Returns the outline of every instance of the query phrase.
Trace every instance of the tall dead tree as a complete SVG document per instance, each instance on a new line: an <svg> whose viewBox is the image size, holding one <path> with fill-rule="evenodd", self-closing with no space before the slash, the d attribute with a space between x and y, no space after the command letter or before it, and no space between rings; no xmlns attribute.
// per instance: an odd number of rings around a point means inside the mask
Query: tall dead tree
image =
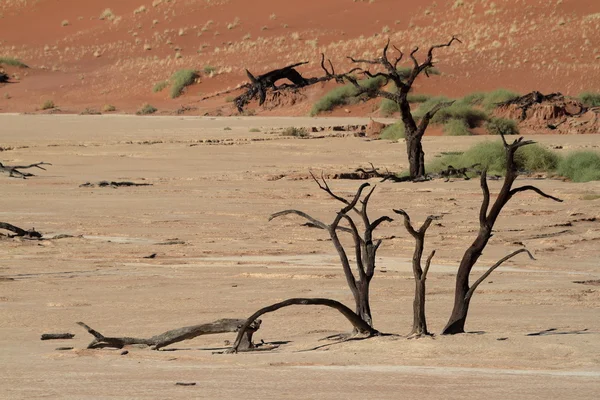
<svg viewBox="0 0 600 400"><path fill-rule="evenodd" d="M439 103L426 113L418 123L412 115L408 96L418 76L423 73L429 77L428 70L434 67L433 53L437 49L451 46L455 42L463 43L458 38L453 36L448 43L435 45L429 48L426 59L420 63L416 57L418 46L409 53L413 66L408 76L398 70L398 64L402 61L404 53L394 46L399 55L392 60L388 58L389 39L383 50L381 57L374 59L357 59L349 57L352 62L357 64L380 65L385 70L374 73L364 68L353 69L353 71L359 71L370 78L379 77L385 78L385 87L390 80L395 86L395 92L385 90L381 88L371 88L360 85L356 77L345 73L344 78L355 86L359 94L366 94L370 97L381 97L393 101L398 105L401 115L401 119L405 128L405 133L410 176L411 180L425 177L425 166L424 153L422 145L422 138L431 120L439 110L453 104L453 102L443 102Z"/></svg>
<svg viewBox="0 0 600 400"><path fill-rule="evenodd" d="M435 216L429 216L418 230L414 228L411 222L410 217L404 210L393 210L404 217L404 225L409 234L415 239L415 249L413 254L412 263L413 274L415 282L415 291L413 303L413 327L408 337L411 338L431 335L427 327L425 310L426 292L426 286L425 282L430 267L431 261L435 254L435 249L431 252L426 261L424 270L421 265L422 256L424 251L425 233L433 221L441 217Z"/></svg>
<svg viewBox="0 0 600 400"><path fill-rule="evenodd" d="M509 145L506 141L505 137L501 135L506 155L506 174L502 187L490 209L490 192L488 188L486 170L482 172L480 182L483 194L483 199L479 215L480 228L477 237L464 254L457 272L454 305L450 318L441 334L454 334L463 333L471 299L478 286L497 268L504 262L518 254L525 252L532 258L531 253L524 249L517 250L503 258L491 267L477 280L471 286L469 282L470 274L473 267L481 255L492 235L495 222L503 208L513 196L521 192L532 191L546 198L562 203L561 199L548 195L535 186L527 185L514 188L512 187L518 175L518 169L515 159L515 152L520 148L535 143L534 141L526 140L521 137Z"/></svg>
<svg viewBox="0 0 600 400"><path fill-rule="evenodd" d="M381 223L393 221L387 216L383 216L371 222L368 212L368 203L375 188L374 186L361 200L363 191L370 186L367 182L361 185L351 201L336 194L331 190L324 178L320 182L315 176L311 174L321 190L327 193L336 200L345 205L337 214L332 223L328 225L299 210L286 210L273 214L269 220L286 215L295 214L304 218L315 227L326 230L329 234L340 259L347 282L355 300L356 314L365 321L368 325L373 326L369 297L370 293L370 283L374 275L376 267L376 253L383 240L373 241L373 232ZM356 268L358 277L354 274L349 257L337 234L341 231L349 234L353 237ZM364 231L361 236L357 224L349 214L351 212L355 213L361 219ZM339 225L343 219L348 223L348 227Z"/></svg>

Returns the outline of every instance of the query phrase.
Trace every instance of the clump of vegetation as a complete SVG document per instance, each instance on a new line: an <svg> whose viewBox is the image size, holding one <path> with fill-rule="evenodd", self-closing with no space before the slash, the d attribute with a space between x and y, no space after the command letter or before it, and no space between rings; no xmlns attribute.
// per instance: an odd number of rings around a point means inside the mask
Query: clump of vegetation
<svg viewBox="0 0 600 400"><path fill-rule="evenodd" d="M231 131L233 129L229 127L224 127L223 130L227 131Z"/></svg>
<svg viewBox="0 0 600 400"><path fill-rule="evenodd" d="M257 128L251 128L250 127L249 132L253 133L257 133L262 131L261 130Z"/></svg>
<svg viewBox="0 0 600 400"><path fill-rule="evenodd" d="M189 69L183 69L178 71L177 71L171 76L170 81L172 85L170 94L171 98L176 98L180 96L183 92L184 88L194 83L198 76L197 71Z"/></svg>
<svg viewBox="0 0 600 400"><path fill-rule="evenodd" d="M380 135L380 139L393 140L397 140L405 138L405 128L403 122L396 122L396 123L389 125L383 129Z"/></svg>
<svg viewBox="0 0 600 400"><path fill-rule="evenodd" d="M433 124L444 124L453 119L464 121L469 128L474 128L478 126L489 119L488 115L485 111L475 108L470 105L458 101L449 106L444 108L437 112L430 122ZM438 103L451 101L442 95L437 97L433 97L422 103L420 107L412 113L416 119L421 119L427 112L434 108Z"/></svg>
<svg viewBox="0 0 600 400"><path fill-rule="evenodd" d="M519 129L516 122L514 120L503 118L491 118L486 124L486 128L489 133L495 135L515 135L519 134Z"/></svg>
<svg viewBox="0 0 600 400"><path fill-rule="evenodd" d="M43 110L54 109L55 107L55 103L51 100L46 100L42 105L41 109Z"/></svg>
<svg viewBox="0 0 600 400"><path fill-rule="evenodd" d="M379 110L382 116L388 117L400 111L398 104L394 101L387 99L383 99L380 106ZM416 94L408 93L407 100L411 103L424 103L432 97L431 95L423 94Z"/></svg>
<svg viewBox="0 0 600 400"><path fill-rule="evenodd" d="M114 20L115 18L115 16L113 12L110 8L106 8L101 14L99 18L101 20Z"/></svg>
<svg viewBox="0 0 600 400"><path fill-rule="evenodd" d="M153 114L158 111L155 107L147 103L146 102L136 113L136 115L148 115Z"/></svg>
<svg viewBox="0 0 600 400"><path fill-rule="evenodd" d="M153 89L152 89L154 93L160 92L166 88L169 84L169 82L167 81L160 81L154 85Z"/></svg>
<svg viewBox="0 0 600 400"><path fill-rule="evenodd" d="M499 89L489 92L477 92L469 94L464 97L457 102L470 105L477 105L482 107L486 110L490 110L494 109L497 104L518 98L520 96L518 93L505 89Z"/></svg>
<svg viewBox="0 0 600 400"><path fill-rule="evenodd" d="M559 164L557 171L559 175L569 178L572 182L587 182L596 180L600 180L600 154L592 151L579 151L567 155Z"/></svg>
<svg viewBox="0 0 600 400"><path fill-rule="evenodd" d="M600 107L600 93L586 92L584 92L579 95L579 99L580 99L582 103L588 107Z"/></svg>
<svg viewBox="0 0 600 400"><path fill-rule="evenodd" d="M450 136L467 136L471 135L468 124L464 120L458 119L451 119L445 123L443 129L445 135Z"/></svg>
<svg viewBox="0 0 600 400"><path fill-rule="evenodd" d="M216 68L216 67L210 65L206 65L203 67L203 71L205 75L209 75L215 73L217 69Z"/></svg>
<svg viewBox="0 0 600 400"><path fill-rule="evenodd" d="M498 141L489 141L480 143L472 147L463 153L448 153L437 159L428 166L427 171L434 173L444 170L450 165L456 168L469 168L478 163L477 169L487 169L489 174L504 175L506 168L506 155L504 147L502 143ZM531 172L553 172L558 166L561 158L555 153L537 144L533 144L518 149L515 155L515 163L519 169Z"/></svg>
<svg viewBox="0 0 600 400"><path fill-rule="evenodd" d="M98 111L92 108L86 108L79 114L82 115L101 115L101 112Z"/></svg>
<svg viewBox="0 0 600 400"><path fill-rule="evenodd" d="M306 128L291 127L285 128L281 135L283 136L288 136L299 137L304 138L309 136L309 134Z"/></svg>
<svg viewBox="0 0 600 400"><path fill-rule="evenodd" d="M112 112L116 111L116 107L113 105L107 104L103 106L102 111L103 112Z"/></svg>
<svg viewBox="0 0 600 400"><path fill-rule="evenodd" d="M29 68L28 66L19 60L15 58L9 57L0 56L0 65L4 65L17 67L22 68Z"/></svg>
<svg viewBox="0 0 600 400"><path fill-rule="evenodd" d="M313 105L310 115L315 116L322 112L333 110L335 107L344 105L355 104L360 101L359 90L352 84L350 83L343 86L337 87L327 93ZM385 84L385 79L381 77L362 79L358 83L363 87L370 89L377 89L381 87Z"/></svg>

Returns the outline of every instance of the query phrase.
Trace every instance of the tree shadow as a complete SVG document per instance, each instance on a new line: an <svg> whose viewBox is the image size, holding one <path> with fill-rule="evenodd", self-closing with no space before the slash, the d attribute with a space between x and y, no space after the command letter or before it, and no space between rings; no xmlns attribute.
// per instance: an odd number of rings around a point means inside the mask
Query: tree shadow
<svg viewBox="0 0 600 400"><path fill-rule="evenodd" d="M587 328L579 330L567 331L560 331L559 332L557 328L551 328L537 332L527 334L524 336L542 336L557 335L580 334L592 334L596 332L590 332Z"/></svg>

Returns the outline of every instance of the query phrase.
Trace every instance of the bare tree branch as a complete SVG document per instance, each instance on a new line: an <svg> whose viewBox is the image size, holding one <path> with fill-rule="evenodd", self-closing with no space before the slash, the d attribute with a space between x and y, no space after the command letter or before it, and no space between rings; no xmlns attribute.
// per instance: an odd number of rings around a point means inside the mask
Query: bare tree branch
<svg viewBox="0 0 600 400"><path fill-rule="evenodd" d="M345 305L335 300L322 298L292 298L281 302L270 305L259 310L250 316L243 325L239 328L238 335L232 347L228 352L233 353L238 352L238 348L243 338L244 333L252 323L264 314L276 311L284 307L295 305L321 305L333 308L342 313L359 333L371 336L379 335L379 332L373 328Z"/></svg>
<svg viewBox="0 0 600 400"><path fill-rule="evenodd" d="M528 185L520 187L516 188L515 188L510 191L510 195L511 197L520 192L528 191L533 191L543 197L551 199L558 202L563 202L563 200L545 193L537 187L529 185Z"/></svg>
<svg viewBox="0 0 600 400"><path fill-rule="evenodd" d="M466 295L467 302L472 296L474 292L477 288L494 270L500 266L506 261L523 252L527 253L531 260L535 260L532 254L526 249L519 249L508 255L504 257L497 262L491 267L475 282L471 286Z"/></svg>

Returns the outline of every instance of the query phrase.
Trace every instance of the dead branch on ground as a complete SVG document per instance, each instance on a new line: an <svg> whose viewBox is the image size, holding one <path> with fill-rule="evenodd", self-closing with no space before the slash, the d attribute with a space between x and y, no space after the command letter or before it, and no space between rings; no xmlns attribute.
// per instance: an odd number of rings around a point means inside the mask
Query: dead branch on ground
<svg viewBox="0 0 600 400"><path fill-rule="evenodd" d="M240 328L236 340L231 348L226 353L235 353L240 351L240 346L243 342L245 332L251 324L264 314L276 311L282 308L294 305L323 305L334 309L343 314L353 326L355 331L359 334L369 337L379 335L378 331L374 329L358 315L342 303L331 299L317 298L294 298L270 305L259 310L250 316Z"/></svg>
<svg viewBox="0 0 600 400"><path fill-rule="evenodd" d="M182 341L192 339L201 335L216 334L232 332L236 332L244 325L244 335L237 335L240 342L238 345L243 349L249 349L253 347L252 336L260 327L260 320L255 319L249 323L244 319L222 319L209 323L185 327L168 331L150 338L112 337L107 337L98 332L82 322L76 322L95 338L86 348L90 349L113 348L120 349L129 345L144 345L149 346L154 350L158 350L166 346Z"/></svg>
<svg viewBox="0 0 600 400"><path fill-rule="evenodd" d="M8 230L9 231L15 233L15 235L9 235L9 237L21 237L31 239L42 239L42 234L38 232L33 228L29 230L25 230L14 225L4 222L0 222L0 229Z"/></svg>
<svg viewBox="0 0 600 400"><path fill-rule="evenodd" d="M34 163L34 164L19 166L10 166L0 163L0 172L7 173L11 177L26 179L26 178L35 176L34 174L26 172L18 171L22 169L37 168L44 170L46 170L42 165L53 165L45 162Z"/></svg>

